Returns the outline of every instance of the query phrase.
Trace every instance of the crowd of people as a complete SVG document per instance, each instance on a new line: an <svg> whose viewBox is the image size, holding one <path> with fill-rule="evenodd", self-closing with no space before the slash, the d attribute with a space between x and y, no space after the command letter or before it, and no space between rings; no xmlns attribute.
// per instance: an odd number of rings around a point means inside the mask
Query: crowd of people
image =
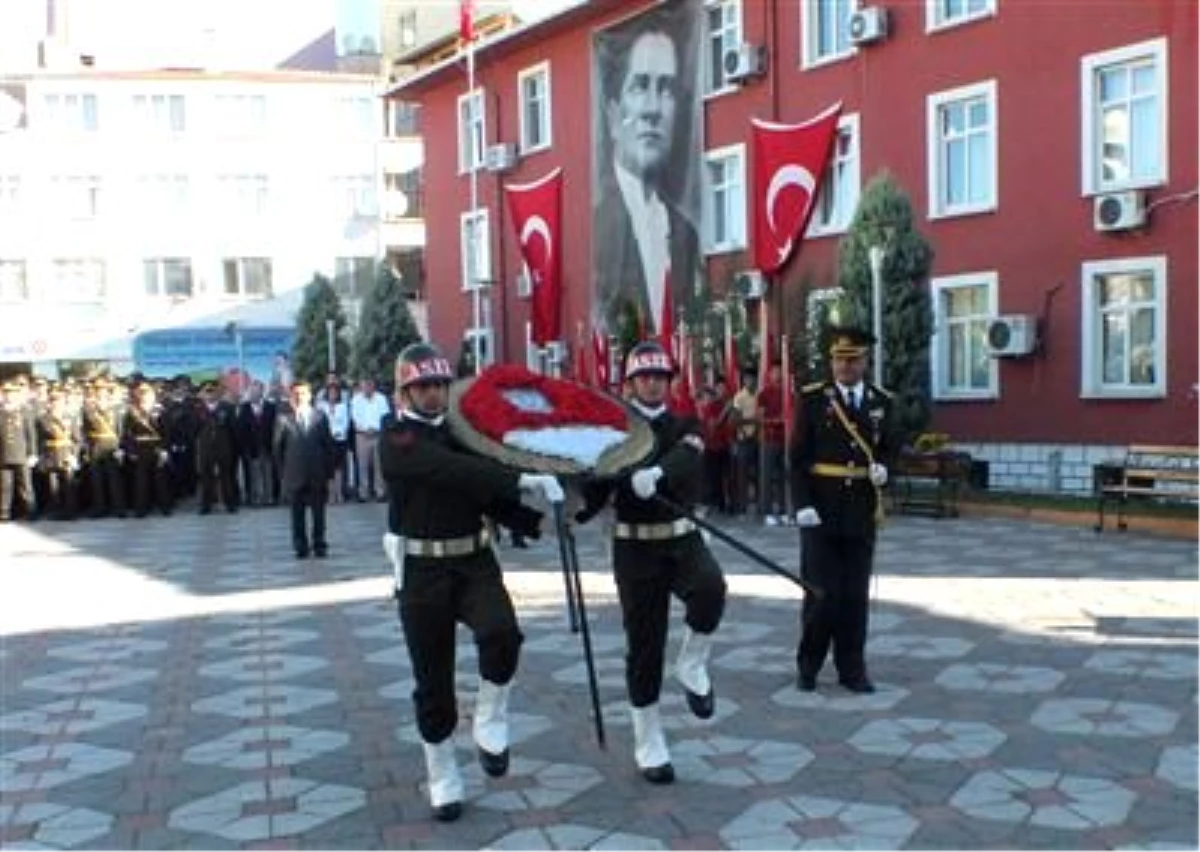
<svg viewBox="0 0 1200 852"><path fill-rule="evenodd" d="M292 406L288 383L249 381L241 392L230 383L195 383L187 376L156 380L135 374L123 380L104 377L56 382L20 375L0 385L0 520L63 520L167 514L194 500L201 515L220 509L233 513L244 507L273 506L285 501L280 458L274 445L277 419ZM385 501L386 494L377 459L377 441L385 419L394 413L394 405L370 378L351 383L331 372L312 401L328 418L334 443L328 501Z"/></svg>

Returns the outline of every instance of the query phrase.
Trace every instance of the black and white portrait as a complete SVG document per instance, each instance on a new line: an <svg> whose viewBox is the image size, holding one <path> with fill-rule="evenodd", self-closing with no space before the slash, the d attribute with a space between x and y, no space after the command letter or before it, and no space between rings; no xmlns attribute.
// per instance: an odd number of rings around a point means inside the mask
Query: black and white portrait
<svg viewBox="0 0 1200 852"><path fill-rule="evenodd" d="M622 322L633 317L642 336L653 336L675 326L676 315L696 291L701 262L699 233L701 216L702 107L699 68L703 7L699 0L671 0L595 33L593 45L593 308L593 325L616 335Z"/></svg>

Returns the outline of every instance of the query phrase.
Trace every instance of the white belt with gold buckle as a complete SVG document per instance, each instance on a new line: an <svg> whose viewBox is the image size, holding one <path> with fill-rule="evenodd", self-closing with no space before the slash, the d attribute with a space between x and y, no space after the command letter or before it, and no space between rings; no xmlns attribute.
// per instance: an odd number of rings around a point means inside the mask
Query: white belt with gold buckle
<svg viewBox="0 0 1200 852"><path fill-rule="evenodd" d="M670 522L647 524L635 524L620 522L616 523L614 531L615 538L642 541L658 541L674 539L685 535L695 530L695 525L690 519L683 518Z"/></svg>

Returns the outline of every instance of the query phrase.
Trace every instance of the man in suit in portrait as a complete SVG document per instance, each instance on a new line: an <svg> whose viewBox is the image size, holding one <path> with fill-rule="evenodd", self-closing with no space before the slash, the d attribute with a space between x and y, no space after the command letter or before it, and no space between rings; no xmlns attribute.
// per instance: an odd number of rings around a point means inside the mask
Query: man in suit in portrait
<svg viewBox="0 0 1200 852"><path fill-rule="evenodd" d="M328 484L334 470L335 446L328 419L322 411L312 405L311 387L305 382L295 382L290 389L290 404L277 416L273 447L277 468L280 473L282 498L291 508L291 522L292 538L297 558L306 559L310 551L310 539L306 526L306 509L312 514L311 549L317 558L326 558L328 550L326 535L326 504L328 500Z"/></svg>
<svg viewBox="0 0 1200 852"><path fill-rule="evenodd" d="M599 318L613 334L619 327L623 312L631 306L645 335L662 333L665 311L680 310L695 289L700 247L695 225L679 207L680 192L692 162L680 132L690 100L681 78L679 45L665 18L653 16L634 31L609 35L613 48L598 51L602 121L610 145L599 147L593 209L594 277Z"/></svg>

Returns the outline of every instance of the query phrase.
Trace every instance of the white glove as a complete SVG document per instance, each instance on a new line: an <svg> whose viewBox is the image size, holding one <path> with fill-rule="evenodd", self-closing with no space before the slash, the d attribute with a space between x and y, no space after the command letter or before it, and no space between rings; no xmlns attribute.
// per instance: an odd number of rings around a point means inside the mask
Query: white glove
<svg viewBox="0 0 1200 852"><path fill-rule="evenodd" d="M39 461L39 457L36 455L30 455L27 459L27 466L31 468L36 467Z"/></svg>
<svg viewBox="0 0 1200 852"><path fill-rule="evenodd" d="M166 450L160 449L157 457L159 466L165 466L169 458L169 454Z"/></svg>
<svg viewBox="0 0 1200 852"><path fill-rule="evenodd" d="M119 463L123 462L125 455L125 451L119 448L113 451L113 455L114 459Z"/></svg>
<svg viewBox="0 0 1200 852"><path fill-rule="evenodd" d="M383 549L393 568L394 586L397 590L403 588L404 544L404 538L390 532L384 532L382 540Z"/></svg>
<svg viewBox="0 0 1200 852"><path fill-rule="evenodd" d="M797 511L796 518L796 523L798 527L804 528L815 527L821 525L822 521L816 510L812 507L806 507Z"/></svg>
<svg viewBox="0 0 1200 852"><path fill-rule="evenodd" d="M531 491L536 490L540 491L549 503L562 503L565 499L565 494L561 485L555 476L544 474L532 474L526 473L519 476L518 485L521 490Z"/></svg>
<svg viewBox="0 0 1200 852"><path fill-rule="evenodd" d="M640 469L633 474L631 484L634 492L640 499L649 499L656 493L658 481L665 475L661 467L655 467Z"/></svg>
<svg viewBox="0 0 1200 852"><path fill-rule="evenodd" d="M887 483L888 479L888 470L884 465L877 463L872 463L869 469L869 478L873 485L881 487Z"/></svg>

